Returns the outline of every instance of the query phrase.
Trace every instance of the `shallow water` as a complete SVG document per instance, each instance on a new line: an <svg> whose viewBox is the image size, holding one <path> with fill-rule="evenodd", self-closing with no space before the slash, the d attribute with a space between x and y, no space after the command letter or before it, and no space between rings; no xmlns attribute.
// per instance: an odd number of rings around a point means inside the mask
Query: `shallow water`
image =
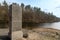
<svg viewBox="0 0 60 40"><path fill-rule="evenodd" d="M56 29L60 30L60 22L56 22L54 23L44 23L41 25L40 23L39 27L50 28Z"/></svg>

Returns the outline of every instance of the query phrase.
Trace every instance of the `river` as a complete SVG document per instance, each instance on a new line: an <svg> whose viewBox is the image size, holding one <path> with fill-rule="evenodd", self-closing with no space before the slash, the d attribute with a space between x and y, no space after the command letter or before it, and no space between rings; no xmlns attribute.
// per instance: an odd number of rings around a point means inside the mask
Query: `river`
<svg viewBox="0 0 60 40"><path fill-rule="evenodd" d="M38 27L49 28L57 29L60 30L60 22L56 22L52 23L45 23L38 25Z"/></svg>

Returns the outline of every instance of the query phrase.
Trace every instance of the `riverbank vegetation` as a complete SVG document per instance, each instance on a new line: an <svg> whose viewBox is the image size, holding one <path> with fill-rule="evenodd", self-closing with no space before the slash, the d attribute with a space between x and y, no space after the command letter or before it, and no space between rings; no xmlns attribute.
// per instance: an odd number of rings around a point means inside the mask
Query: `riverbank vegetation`
<svg viewBox="0 0 60 40"><path fill-rule="evenodd" d="M8 18L9 20L8 13L8 4L6 2L5 0L2 4L2 6L0 2L0 28L5 28L9 26L7 26L8 24Z"/></svg>
<svg viewBox="0 0 60 40"><path fill-rule="evenodd" d="M31 7L31 5L25 5L22 3L21 2L22 12L22 19L23 25L26 24L31 24L32 26L32 24L45 23L57 22L60 21L60 18L56 17L54 14L49 12L50 13L42 11L41 8L35 7ZM3 23L3 25L8 25L9 21L8 9L8 5L6 1L4 1L2 6L0 2L0 27Z"/></svg>
<svg viewBox="0 0 60 40"><path fill-rule="evenodd" d="M42 11L41 8L35 7L31 7L31 5L24 5L23 3L21 4L22 10L23 15L22 13L23 19L22 17L23 23L23 27L26 26L30 26L42 23L48 23L59 22L60 20L60 18L59 18L52 13L48 12L50 13Z"/></svg>
<svg viewBox="0 0 60 40"><path fill-rule="evenodd" d="M23 13L23 22L26 22L30 23L28 22L33 23L45 23L56 22L60 21L60 18L59 18L54 15L53 14L53 13L48 12L50 13L42 11L41 8L35 7L31 7L31 5L26 5L25 7L23 3L21 4L23 11L22 9Z"/></svg>

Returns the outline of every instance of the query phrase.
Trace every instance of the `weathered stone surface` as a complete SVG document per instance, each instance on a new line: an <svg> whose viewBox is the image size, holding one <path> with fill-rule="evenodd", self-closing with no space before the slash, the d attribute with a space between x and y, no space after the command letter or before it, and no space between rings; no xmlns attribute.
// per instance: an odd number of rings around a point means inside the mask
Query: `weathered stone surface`
<svg viewBox="0 0 60 40"><path fill-rule="evenodd" d="M21 31L22 25L22 8L17 4L12 4L12 31L18 31L20 29Z"/></svg>
<svg viewBox="0 0 60 40"><path fill-rule="evenodd" d="M21 31L14 31L16 32L12 32L12 40L15 40L23 38L22 37L23 32Z"/></svg>
<svg viewBox="0 0 60 40"><path fill-rule="evenodd" d="M11 4L9 9L10 19L10 32L12 36L12 40L15 40L19 38L22 38L23 34L22 29L21 31L22 27L22 9L18 4L14 3L12 5Z"/></svg>

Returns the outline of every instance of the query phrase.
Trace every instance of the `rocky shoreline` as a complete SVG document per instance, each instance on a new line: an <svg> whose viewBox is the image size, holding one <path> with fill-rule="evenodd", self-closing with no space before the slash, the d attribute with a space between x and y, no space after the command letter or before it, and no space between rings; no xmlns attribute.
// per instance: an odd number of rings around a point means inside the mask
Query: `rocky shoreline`
<svg viewBox="0 0 60 40"><path fill-rule="evenodd" d="M22 30L24 35L23 36L22 38L15 39L18 40L60 40L60 30L53 29L49 28L37 28L29 29L23 28ZM13 37L21 35L23 33L19 34L18 34ZM17 31L16 33L15 31L15 34L20 32L21 31ZM0 31L1 31L1 30L0 29Z"/></svg>
<svg viewBox="0 0 60 40"><path fill-rule="evenodd" d="M20 40L60 40L60 30L53 29L45 28L38 28L30 30L26 29L23 29L23 33L24 32L29 36L27 38L17 39Z"/></svg>

